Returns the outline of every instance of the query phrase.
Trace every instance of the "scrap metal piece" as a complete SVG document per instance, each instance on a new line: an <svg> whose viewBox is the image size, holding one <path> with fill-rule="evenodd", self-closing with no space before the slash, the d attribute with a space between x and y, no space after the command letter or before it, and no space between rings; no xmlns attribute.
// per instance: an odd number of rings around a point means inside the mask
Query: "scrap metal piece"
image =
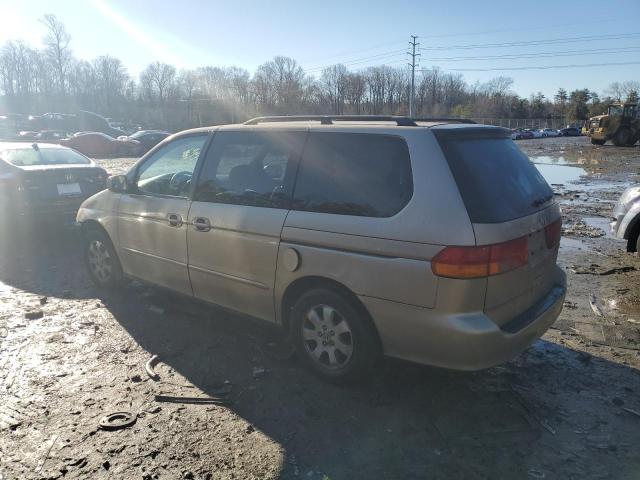
<svg viewBox="0 0 640 480"><path fill-rule="evenodd" d="M145 366L145 370L148 375L152 380L157 381L161 378L159 376L154 370L154 365L158 362L159 358L158 355L153 355L147 362Z"/></svg>
<svg viewBox="0 0 640 480"><path fill-rule="evenodd" d="M112 431L123 429L135 424L137 416L129 412L115 412L105 416L100 419L99 425L103 430Z"/></svg>
<svg viewBox="0 0 640 480"><path fill-rule="evenodd" d="M176 403L197 404L201 404L226 405L230 401L224 398L214 397L183 397L164 395L155 395L155 401L165 403Z"/></svg>
<svg viewBox="0 0 640 480"><path fill-rule="evenodd" d="M596 316L598 316L602 317L603 315L602 309L600 307L596 296L592 294L591 296L590 294L589 300L590 306Z"/></svg>

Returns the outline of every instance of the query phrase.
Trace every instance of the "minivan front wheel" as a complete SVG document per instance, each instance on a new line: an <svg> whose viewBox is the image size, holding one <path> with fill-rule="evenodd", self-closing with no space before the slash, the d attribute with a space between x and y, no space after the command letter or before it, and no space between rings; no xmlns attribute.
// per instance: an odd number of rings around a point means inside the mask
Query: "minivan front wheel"
<svg viewBox="0 0 640 480"><path fill-rule="evenodd" d="M294 336L297 353L312 370L326 379L338 382L352 381L365 376L370 372L379 355L379 349L376 335L363 313L347 298L331 290L315 289L302 295L292 309Z"/></svg>
<svg viewBox="0 0 640 480"><path fill-rule="evenodd" d="M121 285L123 279L123 275L121 266L114 248L108 236L98 229L92 228L84 235L84 253L85 263L91 278L98 287L105 288L115 288Z"/></svg>

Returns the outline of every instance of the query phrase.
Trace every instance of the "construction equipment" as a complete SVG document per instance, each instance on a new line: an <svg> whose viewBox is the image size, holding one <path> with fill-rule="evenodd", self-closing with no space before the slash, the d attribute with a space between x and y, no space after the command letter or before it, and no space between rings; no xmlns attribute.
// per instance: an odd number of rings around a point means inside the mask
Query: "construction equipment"
<svg viewBox="0 0 640 480"><path fill-rule="evenodd" d="M636 103L616 103L608 106L607 114L592 117L589 121L587 133L593 145L604 145L606 141L611 140L615 146L633 146L640 138L640 110Z"/></svg>

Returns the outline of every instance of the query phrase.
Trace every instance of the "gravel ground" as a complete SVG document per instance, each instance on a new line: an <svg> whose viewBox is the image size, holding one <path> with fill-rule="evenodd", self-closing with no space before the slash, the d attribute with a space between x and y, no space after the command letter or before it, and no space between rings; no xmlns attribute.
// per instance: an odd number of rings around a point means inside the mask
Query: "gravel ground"
<svg viewBox="0 0 640 480"><path fill-rule="evenodd" d="M321 382L283 354L274 332L259 324L136 284L121 293L107 295L93 288L82 266L78 241L72 232L35 229L16 242L5 229L0 235L0 479L224 479L303 478L307 479L402 478L527 479L640 478L638 443L640 423L640 313L640 260L624 251L625 244L604 234L615 196L640 172L640 148L592 147L583 138L522 141L518 143L535 162L553 164L560 179L554 186L563 207L565 225L559 263L568 272L569 288L564 311L552 329L530 349L506 365L474 373L452 372L389 360L383 363L372 381L355 387L338 387ZM118 431L101 430L98 423L106 413L127 411L137 415L134 425ZM133 162L132 158L99 161L112 173L122 173ZM145 363L157 354L156 381L146 374ZM573 178L583 167L585 176L570 184L561 177Z"/></svg>

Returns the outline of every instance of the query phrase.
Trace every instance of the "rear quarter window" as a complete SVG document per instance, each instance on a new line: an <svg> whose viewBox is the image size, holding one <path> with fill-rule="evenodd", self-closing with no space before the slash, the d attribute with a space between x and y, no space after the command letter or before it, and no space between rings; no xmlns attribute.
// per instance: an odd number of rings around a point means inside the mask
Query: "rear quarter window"
<svg viewBox="0 0 640 480"><path fill-rule="evenodd" d="M477 223L502 223L532 214L545 208L553 201L553 193L550 187L535 166L511 139L499 134L491 136L456 134L436 134L451 169L472 222Z"/></svg>
<svg viewBox="0 0 640 480"><path fill-rule="evenodd" d="M407 205L413 193L413 187L409 151L404 139L394 136L374 134L336 133L312 132L309 136L304 152L294 192L293 208L297 210L347 215L374 217L391 217Z"/></svg>

